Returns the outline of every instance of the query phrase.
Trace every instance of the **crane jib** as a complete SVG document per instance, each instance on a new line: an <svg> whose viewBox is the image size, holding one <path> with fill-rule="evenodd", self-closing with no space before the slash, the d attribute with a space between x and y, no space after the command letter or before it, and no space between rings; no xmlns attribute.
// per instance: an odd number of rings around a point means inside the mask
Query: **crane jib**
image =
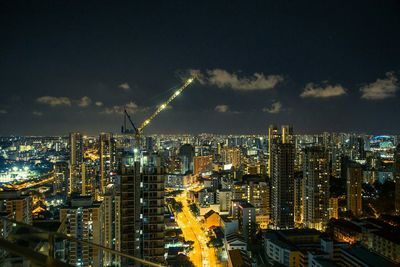
<svg viewBox="0 0 400 267"><path fill-rule="evenodd" d="M187 88L194 80L194 77L190 78L177 90L167 99L167 101L160 105L152 115L143 122L137 130L138 133L140 134L147 125L163 110L167 107L169 103L173 101L177 96L181 94L183 90Z"/></svg>

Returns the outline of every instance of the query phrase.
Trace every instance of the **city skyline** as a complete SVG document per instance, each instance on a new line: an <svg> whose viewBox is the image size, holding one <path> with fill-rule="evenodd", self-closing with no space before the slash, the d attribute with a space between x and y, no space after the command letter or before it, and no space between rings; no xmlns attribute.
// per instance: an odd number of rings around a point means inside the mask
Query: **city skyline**
<svg viewBox="0 0 400 267"><path fill-rule="evenodd" d="M0 135L66 135L73 130L93 135L102 132L118 132L123 122L123 106L127 107L135 123L140 123L178 87L182 84L182 80L194 73L198 75L197 81L173 102L146 130L146 134L174 134L181 133L196 134L206 132L221 134L265 134L269 124L292 124L298 133L349 132L376 134L397 134L400 130L395 121L400 109L398 96L400 63L400 38L398 34L400 19L396 14L400 7L398 2L357 1L350 3L288 3L256 2L252 5L222 1L211 5L180 2L173 5L124 3L109 5L105 3L60 3L43 2L34 4L1 3L3 41L0 46L4 52L0 61Z"/></svg>
<svg viewBox="0 0 400 267"><path fill-rule="evenodd" d="M259 267L278 266L297 267L400 266L400 126L398 116L400 112L400 0L316 1L263 0L247 1L89 1L0 1L0 237L0 266L131 267Z"/></svg>
<svg viewBox="0 0 400 267"><path fill-rule="evenodd" d="M399 171L400 136L374 136L346 133L328 133L309 135L296 134L296 129L289 125L269 125L266 136L200 135L162 135L144 136L130 131L120 134L101 133L96 136L88 136L73 131L69 136L35 137L0 137L0 208L2 229L1 242L12 242L21 238L50 258L66 266L140 266L139 262L152 266L192 266L213 267L234 266L243 261L240 267L268 266L278 263L284 266L356 266L397 266L400 260L396 251L399 247ZM54 238L37 239L36 235L17 235L21 228L44 227L52 224ZM11 257L6 253L0 265L13 262L28 263L24 257ZM18 246L17 252L28 251L29 247Z"/></svg>

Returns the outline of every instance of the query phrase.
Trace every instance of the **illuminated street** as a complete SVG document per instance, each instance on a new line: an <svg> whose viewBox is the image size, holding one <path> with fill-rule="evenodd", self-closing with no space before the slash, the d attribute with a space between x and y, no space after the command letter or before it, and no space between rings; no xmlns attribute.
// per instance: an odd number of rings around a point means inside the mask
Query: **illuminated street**
<svg viewBox="0 0 400 267"><path fill-rule="evenodd" d="M16 184L9 184L3 185L4 188L18 190L26 189L37 186L46 184L51 183L54 181L54 176L50 176L48 177L43 179L39 181L34 181L30 180L22 183Z"/></svg>
<svg viewBox="0 0 400 267"><path fill-rule="evenodd" d="M221 266L221 264L217 263L217 256L214 249L208 247L207 245L208 239L203 229L202 228L202 224L195 217L190 210L187 200L186 193L185 191L174 199L178 202L182 202L183 207L183 211L176 216L176 220L179 226L182 230L185 240L190 240L194 241L194 249L188 255L195 266Z"/></svg>

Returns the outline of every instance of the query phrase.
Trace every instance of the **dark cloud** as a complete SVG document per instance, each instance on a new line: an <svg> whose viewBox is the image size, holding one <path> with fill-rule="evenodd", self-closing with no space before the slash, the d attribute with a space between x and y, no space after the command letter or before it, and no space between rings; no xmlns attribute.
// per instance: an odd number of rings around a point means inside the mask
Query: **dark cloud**
<svg viewBox="0 0 400 267"><path fill-rule="evenodd" d="M283 107L281 102L280 101L276 101L272 103L270 107L266 107L262 109L264 110L262 111L267 112L271 114L277 114L283 111Z"/></svg>
<svg viewBox="0 0 400 267"><path fill-rule="evenodd" d="M215 111L222 113L225 113L229 111L229 106L227 105L218 105L215 107Z"/></svg>
<svg viewBox="0 0 400 267"><path fill-rule="evenodd" d="M104 3L100 0L95 6L87 1L69 2L61 0L55 5L44 0L30 6L12 0L0 8L1 27L0 94L0 134L63 134L76 130L95 134L101 131L119 131L123 118L123 108L127 106L135 122L142 122L181 85L180 74L192 69L200 78L170 104L173 108L164 110L154 122L146 129L146 133L194 133L198 132L251 133L264 133L268 124L293 123L296 132L332 131L399 132L400 126L394 123L400 111L398 88L398 72L400 68L400 35L396 34L400 26L399 1L349 1L345 3L312 1L305 4L300 1L257 1L251 4L244 1L161 2L156 5L149 2ZM32 120L33 112L43 113L43 119ZM216 112L215 107L224 105L228 107L227 112Z"/></svg>
<svg viewBox="0 0 400 267"><path fill-rule="evenodd" d="M197 77L201 84L205 84L212 85L216 86L220 88L230 88L235 90L246 91L263 90L267 90L275 88L278 84L284 80L281 75L266 75L262 73L257 72L249 76L244 76L240 77L237 73L229 73L228 71L221 69L213 69L211 70L207 70L204 74L199 70L190 70L190 74Z"/></svg>
<svg viewBox="0 0 400 267"><path fill-rule="evenodd" d="M71 100L67 97L63 97L45 96L40 96L42 97L38 97L36 100L38 103L48 105L53 107L58 106L71 106Z"/></svg>
<svg viewBox="0 0 400 267"><path fill-rule="evenodd" d="M81 107L86 107L90 106L90 105L92 101L88 96L85 96L83 97L77 101L78 106Z"/></svg>
<svg viewBox="0 0 400 267"><path fill-rule="evenodd" d="M119 88L125 91L129 91L131 88L129 84L125 82L126 83L122 83L118 85Z"/></svg>
<svg viewBox="0 0 400 267"><path fill-rule="evenodd" d="M303 92L299 95L304 98L310 97L308 98L327 98L341 96L346 94L346 89L342 86L340 84L334 85L325 84L323 85L319 85L312 83L308 83L305 87Z"/></svg>
<svg viewBox="0 0 400 267"><path fill-rule="evenodd" d="M374 82L366 85L360 88L360 90L362 94L361 98L369 100L381 100L383 99L395 97L397 92L399 88L398 79L394 72L387 72L386 74L386 78L380 79L379 78Z"/></svg>
<svg viewBox="0 0 400 267"><path fill-rule="evenodd" d="M124 105L119 105L121 106L115 105L111 107L106 107L102 113L109 114L107 115L113 114L117 114L121 115L124 114L124 109L130 114L134 114L138 112L146 110L146 108L140 107L134 102L132 100Z"/></svg>

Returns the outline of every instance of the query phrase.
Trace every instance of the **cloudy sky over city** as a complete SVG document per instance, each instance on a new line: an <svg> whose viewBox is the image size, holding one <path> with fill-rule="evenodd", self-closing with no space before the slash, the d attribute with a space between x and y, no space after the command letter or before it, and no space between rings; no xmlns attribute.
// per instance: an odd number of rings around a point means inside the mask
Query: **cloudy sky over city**
<svg viewBox="0 0 400 267"><path fill-rule="evenodd" d="M199 78L146 128L146 133L266 133L269 124L293 124L296 133L309 133L327 131L348 131L372 133L399 133L400 95L400 1L379 1L267 1L129 1L117 3L110 1L4 1L0 4L0 134L66 134L71 131L80 131L90 134L106 131L118 132L123 122L123 109L127 110L138 125L192 74Z"/></svg>

